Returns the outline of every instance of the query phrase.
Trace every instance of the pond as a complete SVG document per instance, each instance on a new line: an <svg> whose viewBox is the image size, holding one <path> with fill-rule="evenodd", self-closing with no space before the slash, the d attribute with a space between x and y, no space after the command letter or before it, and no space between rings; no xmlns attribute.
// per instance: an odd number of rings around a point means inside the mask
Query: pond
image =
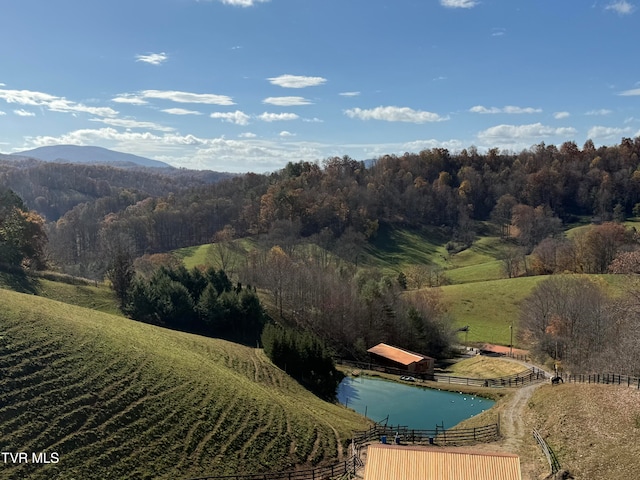
<svg viewBox="0 0 640 480"><path fill-rule="evenodd" d="M337 391L337 397L340 403L375 421L379 421L389 416L388 421L389 425L400 425L415 429L435 429L436 425L448 429L453 427L460 422L491 408L495 402L491 400L473 395L443 391L374 378L361 376L361 377L346 377L340 384Z"/></svg>

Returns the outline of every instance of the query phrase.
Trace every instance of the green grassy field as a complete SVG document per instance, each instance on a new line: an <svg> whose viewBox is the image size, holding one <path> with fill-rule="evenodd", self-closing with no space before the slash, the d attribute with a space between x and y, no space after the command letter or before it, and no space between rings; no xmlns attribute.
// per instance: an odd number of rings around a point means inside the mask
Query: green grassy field
<svg viewBox="0 0 640 480"><path fill-rule="evenodd" d="M4 464L0 477L9 479L90 478L185 478L204 475L282 470L297 465L310 465L336 458L353 430L366 428L366 420L343 407L319 400L270 363L262 351L228 342L168 330L33 295L0 290L0 372L0 443L4 452L58 452L59 463L46 465L28 464Z"/></svg>
<svg viewBox="0 0 640 480"><path fill-rule="evenodd" d="M514 324L514 345L518 346L516 335L519 312L519 304L531 291L537 283L546 277L535 277L504 279L445 286L441 287L443 298L448 306L448 311L456 327L470 326L469 333L460 333L460 340L466 340L470 343L482 343L486 342L506 345L510 344L510 326Z"/></svg>

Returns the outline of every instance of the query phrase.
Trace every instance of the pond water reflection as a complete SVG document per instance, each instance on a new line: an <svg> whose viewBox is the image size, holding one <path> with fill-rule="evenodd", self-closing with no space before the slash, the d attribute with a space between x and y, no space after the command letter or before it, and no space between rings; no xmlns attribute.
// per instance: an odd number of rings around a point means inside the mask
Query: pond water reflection
<svg viewBox="0 0 640 480"><path fill-rule="evenodd" d="M491 400L473 395L448 392L368 377L346 377L340 384L337 391L337 397L339 402L375 421L383 419L389 415L388 423L394 425L401 425L416 429L435 429L436 425L451 428L460 422L492 407L495 402Z"/></svg>

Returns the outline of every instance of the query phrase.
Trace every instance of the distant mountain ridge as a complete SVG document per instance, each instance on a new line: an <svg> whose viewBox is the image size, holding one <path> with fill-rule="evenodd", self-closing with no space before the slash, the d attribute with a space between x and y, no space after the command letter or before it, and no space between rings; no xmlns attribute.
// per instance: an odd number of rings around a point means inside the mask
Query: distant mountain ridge
<svg viewBox="0 0 640 480"><path fill-rule="evenodd" d="M47 162L64 163L91 164L103 164L122 167L132 167L137 166L157 168L175 168L167 163L131 154L119 152L100 147L92 146L64 145L57 145L53 146L47 146L12 154L11 157L28 157Z"/></svg>

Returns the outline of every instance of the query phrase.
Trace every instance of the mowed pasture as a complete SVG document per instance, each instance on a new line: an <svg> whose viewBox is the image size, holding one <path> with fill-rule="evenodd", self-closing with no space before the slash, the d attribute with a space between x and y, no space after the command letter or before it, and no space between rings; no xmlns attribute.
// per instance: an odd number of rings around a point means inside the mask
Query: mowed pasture
<svg viewBox="0 0 640 480"><path fill-rule="evenodd" d="M353 430L367 428L366 420L341 406L321 401L273 365L260 350L220 340L176 332L32 295L0 290L0 372L0 445L3 452L17 452L58 454L59 462L48 464L3 464L2 479L96 478L185 478L202 475L277 471L332 461L339 457Z"/></svg>

